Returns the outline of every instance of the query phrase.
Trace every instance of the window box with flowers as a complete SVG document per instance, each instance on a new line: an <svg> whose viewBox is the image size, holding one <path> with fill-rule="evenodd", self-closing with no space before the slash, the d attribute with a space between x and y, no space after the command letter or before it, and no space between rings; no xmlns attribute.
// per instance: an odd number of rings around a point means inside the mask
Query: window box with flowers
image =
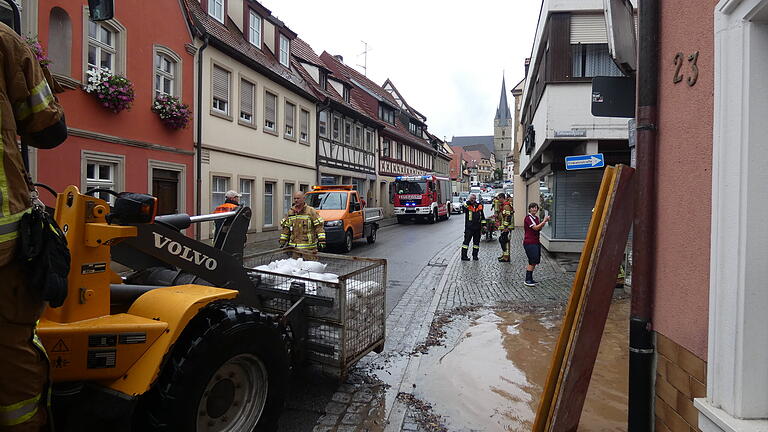
<svg viewBox="0 0 768 432"><path fill-rule="evenodd" d="M130 108L135 97L133 85L130 80L121 75L115 74L106 69L89 69L87 72L88 78L87 80L88 84L84 86L84 90L95 97L102 106L115 113Z"/></svg>
<svg viewBox="0 0 768 432"><path fill-rule="evenodd" d="M26 37L25 40L26 44L28 45L35 55L37 60L41 66L48 67L52 62L47 55L43 49L41 44L36 37Z"/></svg>
<svg viewBox="0 0 768 432"><path fill-rule="evenodd" d="M161 93L156 97L151 110L158 115L163 123L168 127L172 129L182 129L187 126L191 116L191 111L188 105L182 102L176 97Z"/></svg>

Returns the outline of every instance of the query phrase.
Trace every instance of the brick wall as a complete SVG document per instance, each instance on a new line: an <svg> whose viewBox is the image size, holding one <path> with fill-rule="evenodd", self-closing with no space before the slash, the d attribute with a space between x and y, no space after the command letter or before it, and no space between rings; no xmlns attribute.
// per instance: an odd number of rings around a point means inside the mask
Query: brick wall
<svg viewBox="0 0 768 432"><path fill-rule="evenodd" d="M706 362L672 340L657 332L657 369L655 395L655 416L656 432L698 432L698 411L693 405L693 398L706 397Z"/></svg>

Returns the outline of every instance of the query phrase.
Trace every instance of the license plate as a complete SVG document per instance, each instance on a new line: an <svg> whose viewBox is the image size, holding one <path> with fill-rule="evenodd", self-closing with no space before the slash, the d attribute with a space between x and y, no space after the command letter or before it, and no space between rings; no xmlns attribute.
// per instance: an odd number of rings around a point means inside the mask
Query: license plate
<svg viewBox="0 0 768 432"><path fill-rule="evenodd" d="M414 209L406 209L405 212L408 213L416 213L416 210Z"/></svg>

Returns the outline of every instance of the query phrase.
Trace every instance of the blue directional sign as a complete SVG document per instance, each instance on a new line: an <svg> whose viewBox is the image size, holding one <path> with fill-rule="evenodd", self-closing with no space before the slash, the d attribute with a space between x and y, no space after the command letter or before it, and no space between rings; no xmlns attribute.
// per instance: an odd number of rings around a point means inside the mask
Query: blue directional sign
<svg viewBox="0 0 768 432"><path fill-rule="evenodd" d="M575 170L595 168L601 168L605 166L604 157L602 153L590 155L567 156L565 159L566 170Z"/></svg>

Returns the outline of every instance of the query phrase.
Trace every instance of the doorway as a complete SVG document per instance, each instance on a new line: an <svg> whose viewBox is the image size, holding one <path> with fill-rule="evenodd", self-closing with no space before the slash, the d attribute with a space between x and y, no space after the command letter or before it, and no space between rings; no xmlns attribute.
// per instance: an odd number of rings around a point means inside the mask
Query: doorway
<svg viewBox="0 0 768 432"><path fill-rule="evenodd" d="M152 168L152 195L156 197L158 201L158 215L174 214L179 213L179 172L171 170L156 168Z"/></svg>

